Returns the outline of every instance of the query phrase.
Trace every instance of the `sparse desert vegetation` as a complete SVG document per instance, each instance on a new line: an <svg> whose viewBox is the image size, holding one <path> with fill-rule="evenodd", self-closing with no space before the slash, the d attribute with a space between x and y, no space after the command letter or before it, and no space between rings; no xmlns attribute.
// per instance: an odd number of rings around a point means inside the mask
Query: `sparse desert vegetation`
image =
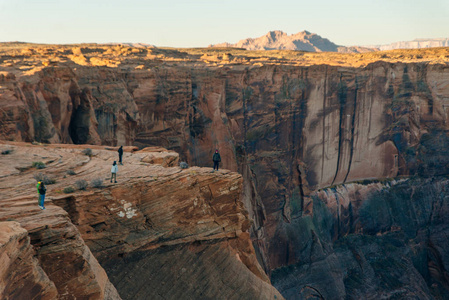
<svg viewBox="0 0 449 300"><path fill-rule="evenodd" d="M32 165L32 167L38 169L42 169L46 168L46 167L45 163L44 163L40 161L36 161L38 162L33 162Z"/></svg>
<svg viewBox="0 0 449 300"><path fill-rule="evenodd" d="M78 180L74 183L75 187L79 190L85 190L88 186L88 184L86 180L82 179Z"/></svg>
<svg viewBox="0 0 449 300"><path fill-rule="evenodd" d="M65 188L64 187L63 192L67 194L70 193L72 193L76 190L71 186Z"/></svg>
<svg viewBox="0 0 449 300"><path fill-rule="evenodd" d="M56 183L56 179L49 177L45 174L41 173L34 174L34 179L38 182L42 182L47 185L55 184Z"/></svg>
<svg viewBox="0 0 449 300"><path fill-rule="evenodd" d="M91 148L87 148L83 150L82 153L87 156L92 156L93 154L92 150Z"/></svg>
<svg viewBox="0 0 449 300"><path fill-rule="evenodd" d="M90 186L94 188L102 188L103 186L103 179L99 178L97 178L93 179L90 183Z"/></svg>

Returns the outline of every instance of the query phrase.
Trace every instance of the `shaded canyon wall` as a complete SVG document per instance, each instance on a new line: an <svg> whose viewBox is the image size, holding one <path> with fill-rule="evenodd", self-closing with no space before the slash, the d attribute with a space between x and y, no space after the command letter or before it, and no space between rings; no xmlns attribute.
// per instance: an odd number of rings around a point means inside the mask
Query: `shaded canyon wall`
<svg viewBox="0 0 449 300"><path fill-rule="evenodd" d="M277 269L272 274L272 284L288 299L365 299L446 299L449 294L449 263L448 250L449 222L447 216L449 206L447 178L436 178L428 179L416 178L379 182L351 183L321 190L312 194L309 204L311 211L293 222L298 229L291 237L301 246L294 249L294 255L299 258L297 263Z"/></svg>

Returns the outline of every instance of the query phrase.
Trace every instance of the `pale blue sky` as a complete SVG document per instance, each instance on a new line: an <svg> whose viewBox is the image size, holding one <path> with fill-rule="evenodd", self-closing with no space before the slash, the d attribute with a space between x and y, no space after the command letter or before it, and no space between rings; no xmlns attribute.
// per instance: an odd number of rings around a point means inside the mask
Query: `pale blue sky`
<svg viewBox="0 0 449 300"><path fill-rule="evenodd" d="M340 45L359 45L382 44L419 38L449 38L449 0L430 0L424 1L402 0L312 0L308 1L294 0L259 1L233 0L222 1L212 0L192 0L188 1L174 0L147 1L141 0L48 0L44 1L24 0L0 0L0 41L21 41L41 43L122 42L139 42L153 44L157 46L184 47L202 47L221 42L229 42L234 43L243 38L261 36L272 30L281 30L290 34L305 30L316 33Z"/></svg>

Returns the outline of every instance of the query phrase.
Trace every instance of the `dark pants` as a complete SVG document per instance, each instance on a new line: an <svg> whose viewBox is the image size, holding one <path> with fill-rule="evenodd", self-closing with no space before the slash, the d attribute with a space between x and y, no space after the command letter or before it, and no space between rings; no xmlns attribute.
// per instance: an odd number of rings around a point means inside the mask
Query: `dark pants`
<svg viewBox="0 0 449 300"><path fill-rule="evenodd" d="M219 167L219 162L218 161L214 161L214 167L213 167L215 171L216 168L217 172Z"/></svg>
<svg viewBox="0 0 449 300"><path fill-rule="evenodd" d="M123 155L119 154L119 162L121 165L122 161L122 156Z"/></svg>
<svg viewBox="0 0 449 300"><path fill-rule="evenodd" d="M116 179L116 173L111 173L111 183L114 178L115 184L117 182Z"/></svg>

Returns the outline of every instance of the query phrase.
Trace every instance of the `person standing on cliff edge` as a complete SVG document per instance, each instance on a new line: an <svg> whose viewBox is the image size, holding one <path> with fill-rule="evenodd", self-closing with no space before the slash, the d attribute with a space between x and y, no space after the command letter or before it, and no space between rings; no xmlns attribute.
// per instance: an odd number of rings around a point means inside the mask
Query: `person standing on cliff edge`
<svg viewBox="0 0 449 300"><path fill-rule="evenodd" d="M214 170L215 172L215 167L218 172L219 164L221 161L221 157L218 151L218 149L216 149L214 154L213 156Z"/></svg>
<svg viewBox="0 0 449 300"><path fill-rule="evenodd" d="M116 178L116 177L118 171L118 167L116 161L114 161L112 166L111 169L111 178L110 182L112 183L112 179L114 178L114 183L117 183Z"/></svg>
<svg viewBox="0 0 449 300"><path fill-rule="evenodd" d="M123 151L123 146L119 146L121 147L118 149L119 159L120 166L121 165L123 165L122 161Z"/></svg>
<svg viewBox="0 0 449 300"><path fill-rule="evenodd" d="M44 204L45 196L46 192L46 188L44 184L44 182L38 182L37 187L39 198L38 204L39 208L43 210L45 209Z"/></svg>

